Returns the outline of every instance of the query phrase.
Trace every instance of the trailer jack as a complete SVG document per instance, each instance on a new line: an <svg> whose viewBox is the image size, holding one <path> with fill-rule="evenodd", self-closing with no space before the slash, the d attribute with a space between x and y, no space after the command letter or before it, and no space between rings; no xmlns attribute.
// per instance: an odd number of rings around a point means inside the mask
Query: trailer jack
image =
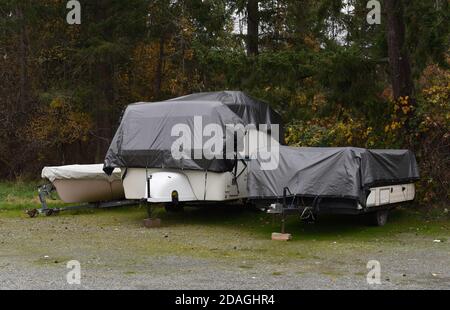
<svg viewBox="0 0 450 310"><path fill-rule="evenodd" d="M305 221L309 221L314 222L316 218L315 217L315 211L319 202L318 200L314 200L313 206L307 206L303 205L299 206L296 202L297 197L290 192L289 188L285 187L283 191L283 198L282 203L279 202L271 204L267 210L267 214L279 214L281 217L281 233L272 233L272 240L279 240L286 241L291 239L292 235L286 232L286 221L287 215L291 215L300 214L300 220ZM290 201L288 204L288 195L289 194Z"/></svg>

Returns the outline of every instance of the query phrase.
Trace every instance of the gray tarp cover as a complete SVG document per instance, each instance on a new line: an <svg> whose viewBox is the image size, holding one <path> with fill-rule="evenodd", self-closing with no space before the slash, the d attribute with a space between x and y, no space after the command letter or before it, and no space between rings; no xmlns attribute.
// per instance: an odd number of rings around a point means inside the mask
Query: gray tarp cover
<svg viewBox="0 0 450 310"><path fill-rule="evenodd" d="M270 199L283 197L283 188L288 187L292 194L308 197L322 197L349 198L357 200L364 205L366 191L369 187L403 183L415 181L419 178L419 172L414 154L408 150L371 150L351 147L341 148L299 148L284 146L280 146L280 161L277 169L265 171L261 170L261 164L258 159L252 160L249 165L248 188L250 198Z"/></svg>
<svg viewBox="0 0 450 310"><path fill-rule="evenodd" d="M124 113L119 127L108 150L104 163L104 171L109 175L115 167L152 168L177 168L199 170L208 170L218 172L229 171L233 169L235 160L217 159L208 160L204 159L187 159L177 160L172 157L171 152L172 144L179 138L170 134L175 124L186 124L194 133L194 116L202 116L203 127L208 124L219 124L225 133L227 124L257 125L266 124L270 127L271 124L280 124L280 136L283 136L280 116L266 104L241 92L235 91L221 91L223 92L202 93L194 94L162 102L148 103L137 103L129 105ZM234 135L225 134L223 146L227 145L227 139L234 139ZM194 145L190 151L194 152ZM206 140L210 138L200 138Z"/></svg>

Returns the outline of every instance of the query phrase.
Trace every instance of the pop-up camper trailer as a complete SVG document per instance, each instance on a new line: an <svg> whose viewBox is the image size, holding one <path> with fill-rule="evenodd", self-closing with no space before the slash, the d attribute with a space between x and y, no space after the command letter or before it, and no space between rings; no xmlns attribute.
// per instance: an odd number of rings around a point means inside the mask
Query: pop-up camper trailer
<svg viewBox="0 0 450 310"><path fill-rule="evenodd" d="M114 168L121 168L126 199L145 199L151 203L165 203L171 208L181 202L212 202L238 200L247 198L247 170L246 155L255 151L263 143L273 142L275 138L268 138L268 134L281 124L281 117L266 104L241 92L224 91L220 92L194 94L162 102L133 104L128 106L124 113L120 124L106 156L104 169L109 175ZM219 138L221 150L211 150L211 154L205 154L205 146L213 135L212 130L216 125L215 138ZM178 150L181 133L177 129L183 131L182 137L188 140L189 147ZM185 156L175 158L174 152L182 151ZM269 128L263 132L260 126ZM251 143L257 139L260 144ZM242 147L238 149L239 141Z"/></svg>
<svg viewBox="0 0 450 310"><path fill-rule="evenodd" d="M382 225L386 222L388 210L399 203L410 201L415 198L415 189L414 182L420 178L415 157L411 151L405 150L371 150L351 147L337 148L300 148L284 146L280 146L278 168L271 170L262 170L260 161L256 158L249 163L248 186L248 196L256 203L267 206L271 203L270 213L298 213L305 217L324 213L345 214L352 214L373 213L375 224Z"/></svg>

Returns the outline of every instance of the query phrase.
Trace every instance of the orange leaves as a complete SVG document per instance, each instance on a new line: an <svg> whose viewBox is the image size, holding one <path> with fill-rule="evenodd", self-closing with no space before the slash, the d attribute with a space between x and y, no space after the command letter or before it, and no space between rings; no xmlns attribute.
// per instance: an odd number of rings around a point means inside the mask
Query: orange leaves
<svg viewBox="0 0 450 310"><path fill-rule="evenodd" d="M390 119L388 124L385 126L384 131L387 135L388 133L387 141L391 141L391 142L399 140L398 136L400 133L402 128L404 128L407 121L410 117L415 108L409 96L400 97L395 101L392 102L393 108L393 112Z"/></svg>
<svg viewBox="0 0 450 310"><path fill-rule="evenodd" d="M27 126L26 131L28 138L33 141L37 141L44 145L52 145L69 144L78 141L88 141L88 134L92 127L92 121L89 115L86 113L75 111L72 106L61 97L57 97L52 100L48 106L41 109L40 113L31 119L29 126Z"/></svg>
<svg viewBox="0 0 450 310"><path fill-rule="evenodd" d="M366 125L364 119L355 119L348 116L341 120L340 120L335 117L317 118L304 122L299 122L288 126L286 132L286 137L285 142L288 144L298 146L352 146L369 147L373 146L375 142L374 131L372 127Z"/></svg>

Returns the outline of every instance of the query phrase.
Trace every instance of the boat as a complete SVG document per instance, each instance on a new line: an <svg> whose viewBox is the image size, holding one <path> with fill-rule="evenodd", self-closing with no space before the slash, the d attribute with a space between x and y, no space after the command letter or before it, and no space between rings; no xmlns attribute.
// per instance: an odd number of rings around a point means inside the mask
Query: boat
<svg viewBox="0 0 450 310"><path fill-rule="evenodd" d="M69 165L49 167L44 167L41 174L42 178L50 182L56 191L61 200L66 203L87 203L118 200L125 198L121 177L121 173L120 169L115 169L111 175L105 174L103 170L103 164L94 164L80 165Z"/></svg>

